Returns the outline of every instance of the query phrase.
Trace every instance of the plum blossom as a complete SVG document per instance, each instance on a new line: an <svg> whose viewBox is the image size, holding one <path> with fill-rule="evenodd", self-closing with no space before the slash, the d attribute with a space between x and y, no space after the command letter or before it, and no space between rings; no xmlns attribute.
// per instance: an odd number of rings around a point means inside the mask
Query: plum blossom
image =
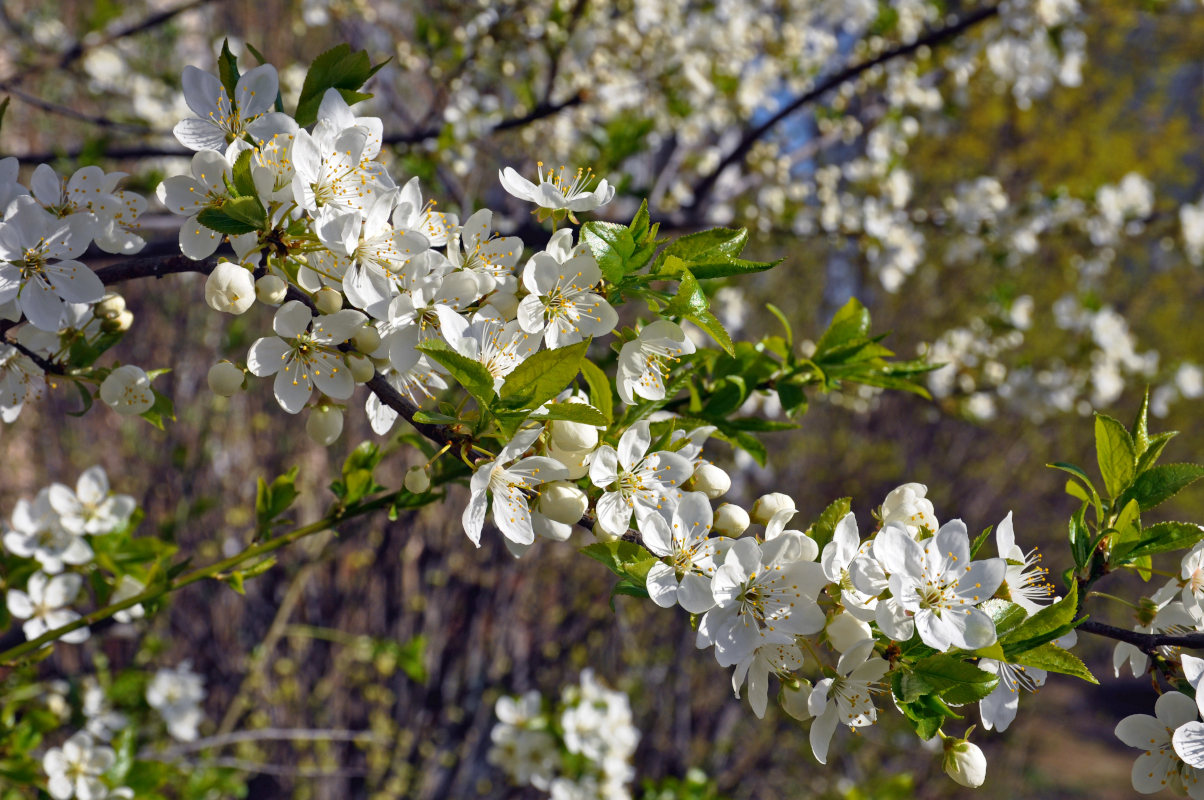
<svg viewBox="0 0 1204 800"><path fill-rule="evenodd" d="M220 80L214 75L191 66L185 66L182 79L185 102L197 117L181 120L172 131L182 145L194 151L213 150L224 150L228 144L249 134L258 139L267 139L276 133L284 115L277 112L269 112L278 95L278 77L274 66L265 64L248 71L238 79L233 98L229 97Z"/></svg>
<svg viewBox="0 0 1204 800"><path fill-rule="evenodd" d="M620 438L617 449L603 444L593 453L588 475L595 486L607 490L596 504L598 523L603 531L613 536L623 535L630 526L633 513L638 521L658 512L666 497L674 496L693 471L692 463L678 453L663 451L647 454L651 443L650 422L642 420L629 428Z"/></svg>
<svg viewBox="0 0 1204 800"><path fill-rule="evenodd" d="M43 767L48 777L47 790L55 800L69 800L74 797L80 800L103 800L111 795L101 776L116 762L116 753L112 748L94 743L89 733L81 731L73 735L60 747L50 748L43 758Z"/></svg>
<svg viewBox="0 0 1204 800"><path fill-rule="evenodd" d="M479 547L488 504L488 495L492 495L492 513L494 522L506 538L518 544L530 544L535 540L528 495L538 484L567 479L567 470L558 462L551 458L540 456L519 457L533 445L543 430L536 428L518 432L493 460L478 464L470 482L471 498L462 516L463 527L472 542Z"/></svg>
<svg viewBox="0 0 1204 800"><path fill-rule="evenodd" d="M620 349L617 380L618 393L623 402L629 405L636 403L635 396L655 401L664 399L666 390L664 380L682 356L695 352L695 345L676 323L665 320L656 320L642 328L636 339L625 343Z"/></svg>
<svg viewBox="0 0 1204 800"><path fill-rule="evenodd" d="M872 699L872 687L889 670L889 664L883 659L873 656L874 639L867 639L843 653L837 664L835 677L824 678L815 684L808 697L808 710L815 719L810 730L810 742L814 757L822 764L826 764L830 741L837 725L842 723L852 728L867 726L875 723L877 711Z"/></svg>
<svg viewBox="0 0 1204 800"><path fill-rule="evenodd" d="M527 264L523 276L523 284L529 293L518 305L518 320L523 330L533 335L543 335L547 348L557 348L576 343L587 337L599 336L612 330L618 322L617 312L592 289L602 280L601 272L593 256L587 252L581 252L562 262L547 252L536 253Z"/></svg>
<svg viewBox="0 0 1204 800"><path fill-rule="evenodd" d="M260 377L275 375L274 394L281 407L290 414L297 414L309 399L315 386L331 399L346 399L353 393L355 385L350 369L346 367L338 346L351 338L367 319L360 311L342 310L332 314L313 317L308 307L299 301L289 301L275 313L273 328L278 336L261 338L252 345L248 354L248 370Z"/></svg>
<svg viewBox="0 0 1204 800"><path fill-rule="evenodd" d="M194 741L198 736L198 727L205 717L199 704L205 699L204 679L192 670L190 661L184 661L176 668L160 668L147 686L146 695L147 703L160 713L172 737L182 741Z"/></svg>
<svg viewBox="0 0 1204 800"><path fill-rule="evenodd" d="M567 167L562 166L557 170L549 170L545 175L542 161L537 163L538 185L523 177L511 167L506 167L499 172L499 180L508 193L520 199L533 203L541 208L553 211L564 210L575 212L591 211L610 202L615 195L615 188L602 178L593 190L588 188L593 182L595 176L591 169L579 168L570 174Z"/></svg>
<svg viewBox="0 0 1204 800"><path fill-rule="evenodd" d="M645 545L654 555L669 559L669 564L659 560L647 573L646 587L655 605L666 608L679 604L690 613L704 613L715 604L709 583L717 567L716 561L726 547L734 541L723 537L710 537L713 515L709 500L699 492L684 493L673 511L670 522L660 514L647 514L640 523L640 532Z"/></svg>
<svg viewBox="0 0 1204 800"><path fill-rule="evenodd" d="M1140 714L1127 716L1116 725L1115 734L1124 744L1144 751L1136 760L1132 769L1131 777L1134 788L1142 794L1152 794L1169 787L1181 794L1186 794L1195 800L1204 800L1204 787L1197 769L1181 760L1172 742L1177 729L1199 719L1196 702L1181 692L1169 691L1160 696L1155 704L1155 716Z"/></svg>
<svg viewBox="0 0 1204 800"><path fill-rule="evenodd" d="M63 571L65 565L84 565L93 559L93 550L80 535L84 532L69 522L65 525L56 508L55 497L57 492L52 488L40 490L32 503L23 497L16 502L11 518L11 528L3 534L3 543L6 549L17 556L36 559L45 573L53 575Z"/></svg>
<svg viewBox="0 0 1204 800"><path fill-rule="evenodd" d="M76 598L83 585L83 577L74 573L67 573L51 577L42 572L35 572L29 579L25 590L9 589L6 596L7 609L14 618L27 620L21 626L27 640L34 640L49 631L71 623L80 618L80 614L67 608ZM89 629L85 626L64 634L58 640L68 643L79 643L89 639Z"/></svg>
<svg viewBox="0 0 1204 800"><path fill-rule="evenodd" d="M22 202L18 199L18 210L0 222L0 304L15 299L21 311L33 326L41 330L54 332L60 328L69 303L95 303L104 296L104 285L92 270L77 260L90 243L93 220L91 213L74 214L61 218L50 215L34 202Z"/></svg>

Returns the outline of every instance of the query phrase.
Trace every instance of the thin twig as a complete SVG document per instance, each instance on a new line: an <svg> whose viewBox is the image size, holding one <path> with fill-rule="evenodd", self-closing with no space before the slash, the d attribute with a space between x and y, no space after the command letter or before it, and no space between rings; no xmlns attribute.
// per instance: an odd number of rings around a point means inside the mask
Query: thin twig
<svg viewBox="0 0 1204 800"><path fill-rule="evenodd" d="M1143 652L1149 654L1159 647L1179 647L1193 649L1204 649L1204 633L1179 634L1157 633L1141 633L1103 623L1087 620L1075 629L1133 645Z"/></svg>

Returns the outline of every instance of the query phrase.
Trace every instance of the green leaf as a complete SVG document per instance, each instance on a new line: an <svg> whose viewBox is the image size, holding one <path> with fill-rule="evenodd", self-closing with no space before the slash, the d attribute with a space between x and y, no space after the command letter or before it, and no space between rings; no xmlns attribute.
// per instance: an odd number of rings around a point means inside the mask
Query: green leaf
<svg viewBox="0 0 1204 800"><path fill-rule="evenodd" d="M221 209L228 217L236 221L254 226L254 231L263 228L266 224L266 213L257 196L247 196L234 198L226 202Z"/></svg>
<svg viewBox="0 0 1204 800"><path fill-rule="evenodd" d="M1051 643L1046 643L1013 656L1011 662L1016 664L1077 677L1085 681L1098 685L1098 681L1082 661L1072 653Z"/></svg>
<svg viewBox="0 0 1204 800"><path fill-rule="evenodd" d="M1138 477L1122 499L1135 498L1143 511L1154 507L1172 497L1184 488L1204 476L1204 466L1194 464L1182 463L1153 466Z"/></svg>
<svg viewBox="0 0 1204 800"><path fill-rule="evenodd" d="M1132 437L1122 423L1107 415L1095 413L1095 439L1098 463L1109 497L1116 498L1132 481L1135 473L1136 453Z"/></svg>
<svg viewBox="0 0 1204 800"><path fill-rule="evenodd" d="M1000 639L1009 661L1019 654L1064 635L1072 629L1077 610L1077 582L1071 582L1067 595L1061 600L1037 612Z"/></svg>
<svg viewBox="0 0 1204 800"><path fill-rule="evenodd" d="M978 606L991 617L995 625L997 637L1002 637L1024 621L1028 615L1024 608L1013 602L997 598L992 598Z"/></svg>
<svg viewBox="0 0 1204 800"><path fill-rule="evenodd" d="M338 89L349 105L371 96L357 91L373 75L388 62L372 65L366 51L353 52L349 44L343 43L321 54L314 60L305 77L294 118L301 127L307 127L315 122L322 99L329 88Z"/></svg>
<svg viewBox="0 0 1204 800"><path fill-rule="evenodd" d="M709 334L714 341L729 355L735 355L733 340L716 316L709 309L699 312L686 315L686 318L697 325Z"/></svg>
<svg viewBox="0 0 1204 800"><path fill-rule="evenodd" d="M1170 431L1151 436L1146 449L1141 455L1138 460L1136 471L1139 475L1145 472L1156 463L1168 442L1173 438L1178 435L1178 431Z"/></svg>
<svg viewBox="0 0 1204 800"><path fill-rule="evenodd" d="M539 351L524 361L507 376L500 390L500 398L508 408L536 408L555 397L571 383L578 373L591 341L587 340L562 348Z"/></svg>
<svg viewBox="0 0 1204 800"><path fill-rule="evenodd" d="M918 697L914 702L900 703L900 709L918 737L925 741L932 739L944 723L946 716L940 703L930 695L924 695Z"/></svg>
<svg viewBox="0 0 1204 800"><path fill-rule="evenodd" d="M494 399L493 378L484 365L477 361L466 357L455 351L445 342L439 339L431 338L416 348L440 364L472 395L484 406L488 406Z"/></svg>
<svg viewBox="0 0 1204 800"><path fill-rule="evenodd" d="M561 420L581 423L598 427L606 427L609 423L599 410L587 404L581 403L550 403L538 413L532 414L526 419L537 420Z"/></svg>
<svg viewBox="0 0 1204 800"><path fill-rule="evenodd" d="M259 229L259 225L250 223L230 215L223 206L222 208L209 207L201 210L197 215L197 219L200 224L218 233L229 235L239 235L253 232ZM234 201L228 201L227 205Z"/></svg>
<svg viewBox="0 0 1204 800"><path fill-rule="evenodd" d="M613 394L613 389L609 379L603 371L589 359L582 359L580 366L580 371L588 386L591 403L604 416L608 426L613 420L614 409Z"/></svg>
<svg viewBox="0 0 1204 800"><path fill-rule="evenodd" d="M1143 455L1149 446L1148 420L1149 392L1148 386L1143 397L1142 404L1132 426L1131 435L1134 444L1135 454L1138 458Z"/></svg>
<svg viewBox="0 0 1204 800"><path fill-rule="evenodd" d="M1138 503L1134 500L1129 500L1118 515L1113 526L1114 530L1111 540L1111 548L1114 553L1118 545L1122 546L1131 543L1135 543L1141 536L1140 515L1140 509Z"/></svg>
<svg viewBox="0 0 1204 800"><path fill-rule="evenodd" d="M832 540L837 525L851 510L851 497L842 497L829 504L816 520L807 529L805 533L818 544L820 551Z"/></svg>
<svg viewBox="0 0 1204 800"><path fill-rule="evenodd" d="M680 284L674 297L662 313L666 316L679 316L686 317L704 312L709 308L709 302L700 284L692 273L687 269L680 272Z"/></svg>
<svg viewBox="0 0 1204 800"><path fill-rule="evenodd" d="M819 356L849 342L866 337L869 331L870 317L868 310L855 298L850 298L846 304L836 313L830 325L817 344L815 359L819 361Z"/></svg>
<svg viewBox="0 0 1204 800"><path fill-rule="evenodd" d="M913 674L932 687L934 691L946 702L952 705L964 705L978 700L990 694L998 683L998 677L977 667L956 656L945 654L939 654L919 660L913 667Z"/></svg>
<svg viewBox="0 0 1204 800"><path fill-rule="evenodd" d="M262 477L258 479L255 508L257 521L257 525L261 530L266 528L270 522L287 510L299 495L295 483L299 468L295 467L274 479L269 486Z"/></svg>
<svg viewBox="0 0 1204 800"><path fill-rule="evenodd" d="M1176 522L1162 522L1144 528L1140 540L1113 550L1113 562L1122 563L1128 560L1152 555L1157 553L1193 547L1204 538L1204 529L1194 523Z"/></svg>
<svg viewBox="0 0 1204 800"><path fill-rule="evenodd" d="M240 77L237 65L237 60L230 50L228 44L228 39L224 39L218 59L218 69L220 81L231 104L235 101L237 83Z"/></svg>
<svg viewBox="0 0 1204 800"><path fill-rule="evenodd" d="M341 480L332 484L331 488L344 504L349 505L356 503L368 494L380 488L373 478L373 473L382 456L379 446L369 440L359 444L346 459L343 466Z"/></svg>
<svg viewBox="0 0 1204 800"><path fill-rule="evenodd" d="M630 230L621 224L590 220L583 224L580 230L580 240L588 246L599 266L604 278L611 283L620 283L628 274L636 271L644 265L636 259L637 244Z"/></svg>
<svg viewBox="0 0 1204 800"><path fill-rule="evenodd" d="M616 540L607 542L599 542L585 546L581 552L605 565L618 576L638 581L644 581L651 566L659 560L642 546L636 543L623 540Z"/></svg>
<svg viewBox="0 0 1204 800"><path fill-rule="evenodd" d="M251 173L250 164L254 151L250 149L243 151L236 160L232 168L232 184L240 196L256 197L257 193Z"/></svg>
<svg viewBox="0 0 1204 800"><path fill-rule="evenodd" d="M1074 465L1063 462L1054 462L1046 465L1047 467L1061 470L1070 474L1082 482L1084 488L1090 495L1092 504L1096 510L1097 518L1102 518L1102 509L1099 495L1090 479L1082 469Z"/></svg>
<svg viewBox="0 0 1204 800"><path fill-rule="evenodd" d="M135 732L133 726L126 726L111 744L117 758L104 773L104 775L113 786L125 784L125 779L134 763L136 749Z"/></svg>
<svg viewBox="0 0 1204 800"><path fill-rule="evenodd" d="M165 430L165 421L175 421L174 406L172 400L155 389L151 387L154 399L152 407L139 415L160 430Z"/></svg>

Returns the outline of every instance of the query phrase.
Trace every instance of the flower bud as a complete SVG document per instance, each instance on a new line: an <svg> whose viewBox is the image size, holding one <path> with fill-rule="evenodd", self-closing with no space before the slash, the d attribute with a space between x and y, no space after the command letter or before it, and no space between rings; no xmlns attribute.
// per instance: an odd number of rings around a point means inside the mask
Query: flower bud
<svg viewBox="0 0 1204 800"><path fill-rule="evenodd" d="M121 295L114 293L107 293L93 308L93 315L102 319L112 319L122 312L126 310L126 305L124 299Z"/></svg>
<svg viewBox="0 0 1204 800"><path fill-rule="evenodd" d="M812 687L808 681L802 679L794 681L783 681L781 703L784 710L791 716L800 721L805 721L813 716L810 711L808 705Z"/></svg>
<svg viewBox="0 0 1204 800"><path fill-rule="evenodd" d="M592 528L593 535L601 542L608 542L618 540L619 536L611 534L602 529L599 523L596 521Z"/></svg>
<svg viewBox="0 0 1204 800"><path fill-rule="evenodd" d="M429 490L431 483L429 475L426 468L422 466L413 466L407 472L404 479L404 485L407 490L415 494L422 494Z"/></svg>
<svg viewBox="0 0 1204 800"><path fill-rule="evenodd" d="M314 302L319 313L326 315L333 314L342 309L343 303L343 299L342 294L338 291L329 287L324 287L316 292L314 296Z"/></svg>
<svg viewBox="0 0 1204 800"><path fill-rule="evenodd" d="M357 354L351 354L347 356L347 360L352 376L356 383L365 383L372 379L375 374L375 366L370 358L366 356Z"/></svg>
<svg viewBox="0 0 1204 800"><path fill-rule="evenodd" d="M597 427L588 424L561 420L556 420L549 423L550 432L549 437L550 445L558 450L577 453L589 453L597 447L599 437Z"/></svg>
<svg viewBox="0 0 1204 800"><path fill-rule="evenodd" d="M846 611L840 611L829 620L825 629L831 646L839 653L844 653L854 645L865 640L873 635L869 625L853 616Z"/></svg>
<svg viewBox="0 0 1204 800"><path fill-rule="evenodd" d="M356 349L361 353L370 355L376 351L381 345L381 337L378 330L374 327L370 325L364 325L354 336L352 341Z"/></svg>
<svg viewBox="0 0 1204 800"><path fill-rule="evenodd" d="M726 503L719 506L714 513L712 530L717 534L732 537L737 537L747 529L750 523L749 513L741 507L733 504Z"/></svg>
<svg viewBox="0 0 1204 800"><path fill-rule="evenodd" d="M207 377L209 388L215 394L225 397L233 396L241 389L244 378L244 371L229 361L223 361L214 365L209 369Z"/></svg>
<svg viewBox="0 0 1204 800"><path fill-rule="evenodd" d="M134 317L131 311L126 310L122 310L112 317L102 320L101 325L101 331L108 333L121 333L129 330L133 323Z"/></svg>
<svg viewBox="0 0 1204 800"><path fill-rule="evenodd" d="M256 299L255 284L250 272L242 266L226 261L218 263L206 280L205 293L206 303L216 311L238 315L248 310Z"/></svg>
<svg viewBox="0 0 1204 800"><path fill-rule="evenodd" d="M890 492L885 499L881 508L881 521L884 526L893 522L904 525L910 534L915 536L921 528L926 528L933 534L939 527L932 502L926 498L927 486L917 483L908 483L900 486Z"/></svg>
<svg viewBox="0 0 1204 800"><path fill-rule="evenodd" d="M782 493L775 492L764 495L755 502L751 514L751 520L759 524L767 524L777 512L786 509L794 510L796 506L792 498Z"/></svg>
<svg viewBox="0 0 1204 800"><path fill-rule="evenodd" d="M572 525L580 521L588 507L588 499L585 493L577 486L567 481L555 481L547 484L541 488L538 504L538 509L543 515L556 522Z"/></svg>
<svg viewBox="0 0 1204 800"><path fill-rule="evenodd" d="M288 284L278 276L269 274L261 277L257 280L255 286L257 300L266 305L277 306L283 303L287 295Z"/></svg>
<svg viewBox="0 0 1204 800"><path fill-rule="evenodd" d="M722 469L712 464L704 463L696 468L692 480L694 490L702 492L710 499L715 499L722 496L730 489L731 483L730 476Z"/></svg>
<svg viewBox="0 0 1204 800"><path fill-rule="evenodd" d="M134 365L123 365L112 370L101 384L99 392L101 399L118 413L124 416L138 415L150 409L154 404L154 397L149 378L145 371Z"/></svg>
<svg viewBox="0 0 1204 800"><path fill-rule="evenodd" d="M517 316L519 301L516 295L512 292L499 292L494 293L487 298L485 302L497 309L504 319L511 320Z"/></svg>
<svg viewBox="0 0 1204 800"><path fill-rule="evenodd" d="M964 739L956 739L947 736L943 741L944 753L942 764L944 770L956 783L969 788L976 788L984 784L987 765L985 756L980 748Z"/></svg>
<svg viewBox="0 0 1204 800"><path fill-rule="evenodd" d="M339 438L343 427L343 415L342 410L334 406L321 406L310 411L306 424L306 432L313 441L327 447Z"/></svg>
<svg viewBox="0 0 1204 800"><path fill-rule="evenodd" d="M590 451L570 451L558 449L553 440L548 449L548 456L556 460L568 469L568 476L570 480L577 480L588 474L589 467L585 460L590 455Z"/></svg>

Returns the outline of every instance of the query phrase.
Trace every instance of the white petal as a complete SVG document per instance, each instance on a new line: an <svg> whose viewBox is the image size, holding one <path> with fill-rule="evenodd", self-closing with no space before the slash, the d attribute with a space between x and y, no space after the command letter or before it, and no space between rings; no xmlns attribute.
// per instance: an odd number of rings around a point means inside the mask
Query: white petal
<svg viewBox="0 0 1204 800"><path fill-rule="evenodd" d="M259 377L265 377L275 374L284 366L287 356L293 349L279 337L272 336L258 339L251 347L248 353L247 361L248 369L255 375Z"/></svg>
<svg viewBox="0 0 1204 800"><path fill-rule="evenodd" d="M660 607L669 608L677 604L678 584L673 568L662 562L656 562L649 570L646 577L646 587L653 602Z"/></svg>

